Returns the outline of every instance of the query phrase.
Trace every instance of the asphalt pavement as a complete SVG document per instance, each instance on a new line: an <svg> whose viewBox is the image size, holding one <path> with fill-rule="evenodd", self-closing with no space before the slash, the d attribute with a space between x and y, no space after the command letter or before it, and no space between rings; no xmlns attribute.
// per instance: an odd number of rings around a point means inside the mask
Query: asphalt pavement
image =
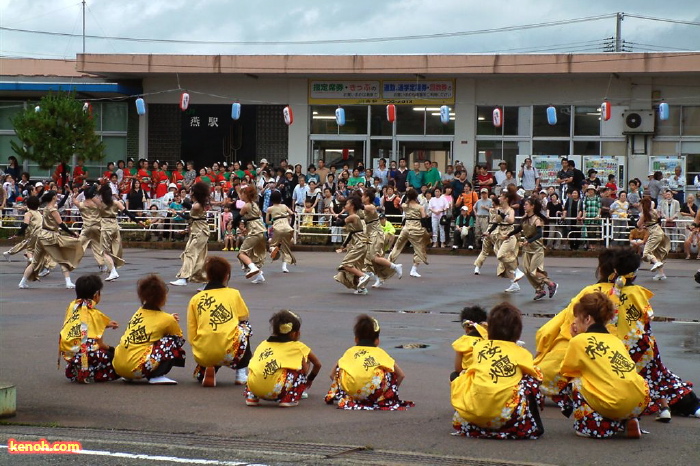
<svg viewBox="0 0 700 466"><path fill-rule="evenodd" d="M269 404L253 408L245 406L242 387L234 385L234 371L221 369L217 388L203 388L192 379L193 361L170 372L178 386L151 386L118 382L84 385L70 384L56 365L58 332L67 305L75 294L65 288L58 270L26 290L16 288L24 265L16 255L13 263L0 263L0 380L16 384L18 415L0 423L0 446L10 439L82 440L85 450L124 454L118 457L97 454L79 457L62 455L21 457L22 463L125 464L203 460L200 464L551 464L560 465L607 464L683 465L700 464L700 419L675 418L666 426L644 417L641 428L650 433L637 441L596 441L575 436L570 422L551 404L543 412L546 434L537 441L489 441L450 436L452 412L449 397L449 376L453 363L452 341L460 336L459 310L467 304L480 304L487 309L500 301L510 301L525 313L523 339L530 350L534 350L534 334L548 316L560 311L582 287L594 282L594 258L547 258L545 265L553 279L562 285L554 298L533 302L534 292L523 279L521 293L506 295L507 281L495 277L495 259L490 257L479 276L473 275L473 256L432 255L420 271L422 278L404 277L361 297L332 280L341 256L326 252L298 252L298 265L282 275L279 263L265 265L266 283L255 286L244 279L233 252L211 252L231 259L236 276L230 284L240 290L251 312L253 348L269 335L268 318L282 308L294 310L303 320L302 337L325 365L305 400L295 409L281 409ZM379 319L382 326L381 343L407 373L399 394L417 405L405 412L360 412L339 410L323 403L331 367L353 342L352 328L355 317L363 311ZM652 324L665 364L682 377L700 384L700 286L691 279L700 261L670 260L665 270L669 280L656 283L647 269L639 272L638 282L655 292L652 302L656 316L667 321ZM181 264L178 250L127 249L120 279L105 284L99 309L123 326L138 307L135 282L146 273L160 273L165 280L173 280ZM186 287L171 287L166 311L180 313L184 330L187 303L198 287L192 283ZM87 254L74 276L98 271L93 259ZM123 330L106 330L105 342L116 345ZM0 449L0 464L15 464L19 458ZM405 273L410 269L410 254L401 255ZM409 342L428 346L417 349L396 348Z"/></svg>

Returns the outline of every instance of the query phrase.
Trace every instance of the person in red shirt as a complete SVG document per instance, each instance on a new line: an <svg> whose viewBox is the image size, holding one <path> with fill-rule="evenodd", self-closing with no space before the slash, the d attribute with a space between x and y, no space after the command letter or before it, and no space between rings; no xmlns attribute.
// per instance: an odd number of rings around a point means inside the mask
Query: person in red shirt
<svg viewBox="0 0 700 466"><path fill-rule="evenodd" d="M618 188L616 182L615 175L613 174L609 174L608 177L608 181L605 186L605 187L610 189L612 194L609 196L613 199L617 199L617 192Z"/></svg>
<svg viewBox="0 0 700 466"><path fill-rule="evenodd" d="M77 164L73 171L73 182L75 186L81 186L86 180L88 176L88 172L84 169L83 165L84 163L83 159L78 159Z"/></svg>
<svg viewBox="0 0 700 466"><path fill-rule="evenodd" d="M183 161L178 161L176 164L176 170L173 171L171 179L171 182L176 184L178 187L178 191L184 187L184 165Z"/></svg>
<svg viewBox="0 0 700 466"><path fill-rule="evenodd" d="M136 176L141 184L141 188L149 199L151 196L151 173L148 169L148 161L142 158L139 162L139 169Z"/></svg>
<svg viewBox="0 0 700 466"><path fill-rule="evenodd" d="M57 188L61 188L70 181L69 175L70 171L69 167L66 163L62 162L57 165L57 166L53 174L52 173L52 178L56 184Z"/></svg>
<svg viewBox="0 0 700 466"><path fill-rule="evenodd" d="M102 177L105 181L105 183L108 183L111 177L111 175L115 173L115 166L114 162L108 162L106 170L103 172Z"/></svg>
<svg viewBox="0 0 700 466"><path fill-rule="evenodd" d="M495 182L493 175L489 173L485 165L480 167L479 172L477 176L477 182L478 184L477 191L480 191L481 188L487 188L490 193Z"/></svg>
<svg viewBox="0 0 700 466"><path fill-rule="evenodd" d="M160 169L160 164L157 159L153 164L153 169L151 172L151 176L153 184L155 191L154 197L158 199L164 196L168 192L168 188L169 182L168 178L164 171Z"/></svg>

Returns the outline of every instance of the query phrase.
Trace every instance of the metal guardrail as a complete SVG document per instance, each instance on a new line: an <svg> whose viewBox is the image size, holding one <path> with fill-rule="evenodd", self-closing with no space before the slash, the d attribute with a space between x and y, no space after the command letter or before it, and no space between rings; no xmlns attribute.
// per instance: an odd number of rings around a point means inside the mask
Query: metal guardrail
<svg viewBox="0 0 700 466"><path fill-rule="evenodd" d="M546 246L555 249L571 247L610 246L614 245L629 244L629 233L633 227L629 219L615 218L578 219L570 217L564 218L551 218L545 227L543 240ZM345 237L344 229L333 224L336 216L326 213L297 213L294 222L294 241L299 244L335 244L342 243ZM132 211L139 220L147 224L146 230L124 215L117 218L122 232L145 231L159 235L183 235L186 231L188 222L175 220L177 214L169 210L140 210ZM683 244L689 233L687 227L693 223L693 219L678 219L673 226L666 226L666 221L662 220L662 227L671 240L672 248L682 250ZM4 209L0 224L0 229L19 229L24 212L21 208ZM212 232L217 241L222 241L224 235L221 212L208 211L208 221ZM67 207L60 212L71 230L80 231L81 219L78 210ZM393 224L398 232L401 228L402 216L387 216L387 220Z"/></svg>

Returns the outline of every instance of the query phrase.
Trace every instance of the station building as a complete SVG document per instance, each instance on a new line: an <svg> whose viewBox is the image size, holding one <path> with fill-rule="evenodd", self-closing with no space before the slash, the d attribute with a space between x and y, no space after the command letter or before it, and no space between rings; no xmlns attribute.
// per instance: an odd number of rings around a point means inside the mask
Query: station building
<svg viewBox="0 0 700 466"><path fill-rule="evenodd" d="M649 171L659 169L667 176L679 164L690 185L700 172L700 52L645 53L477 55L173 55L79 54L75 60L0 59L0 164L12 154L9 143L14 136L9 117L47 92L72 89L78 98L92 101L98 131L106 145L107 162L131 157L153 160L194 160L198 168L219 161L255 161L265 158L275 165L283 159L305 167L321 158L330 164L357 163L373 166L378 160L438 161L441 170L459 160L470 169L477 163L485 163L494 170L501 159L514 171L526 156L532 156L541 171L551 177L561 156L577 160L577 167L617 174L619 186L634 176L645 180ZM600 109L604 99L612 106L611 119L604 121ZM281 112L286 105L293 109L293 124L286 125ZM138 116L134 102L139 96L146 102L146 115ZM662 120L657 109L661 102L669 103L670 117ZM345 125L338 126L334 111L340 106L345 110ZM190 105L184 112L179 106L182 92L190 94ZM396 105L396 121L387 120L387 104ZM241 103L240 119L231 118L231 105ZM448 105L450 119L442 123L439 109ZM493 109L501 110L502 125L494 126ZM557 122L548 121L547 107L556 108Z"/></svg>

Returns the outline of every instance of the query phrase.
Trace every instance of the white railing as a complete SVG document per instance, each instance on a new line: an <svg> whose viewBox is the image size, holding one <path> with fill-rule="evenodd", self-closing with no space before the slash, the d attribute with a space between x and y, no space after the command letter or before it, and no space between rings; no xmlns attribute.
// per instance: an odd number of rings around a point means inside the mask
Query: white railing
<svg viewBox="0 0 700 466"><path fill-rule="evenodd" d="M629 236L632 226L629 219L605 218L592 219L562 218L551 218L544 229L543 240L546 246L555 249L580 248L629 244ZM345 237L344 228L334 225L337 216L325 213L296 213L294 221L294 239L297 244L341 244ZM126 216L119 216L118 221L122 232L145 231L159 237L168 236L173 237L186 235L188 223L184 218L178 220L177 213L170 210L135 210L131 212L148 226L142 227ZM661 224L674 249L682 250L683 244L689 233L688 227L693 223L693 219L678 219L673 226L667 226L664 219ZM0 229L15 230L19 228L25 211L20 208L4 209L0 223ZM208 211L208 221L212 234L212 238L222 242L224 234L220 212ZM75 208L65 207L60 213L71 230L79 231L82 225L79 212ZM386 216L388 220L400 231L402 220L402 216ZM449 224L454 227L454 217Z"/></svg>

